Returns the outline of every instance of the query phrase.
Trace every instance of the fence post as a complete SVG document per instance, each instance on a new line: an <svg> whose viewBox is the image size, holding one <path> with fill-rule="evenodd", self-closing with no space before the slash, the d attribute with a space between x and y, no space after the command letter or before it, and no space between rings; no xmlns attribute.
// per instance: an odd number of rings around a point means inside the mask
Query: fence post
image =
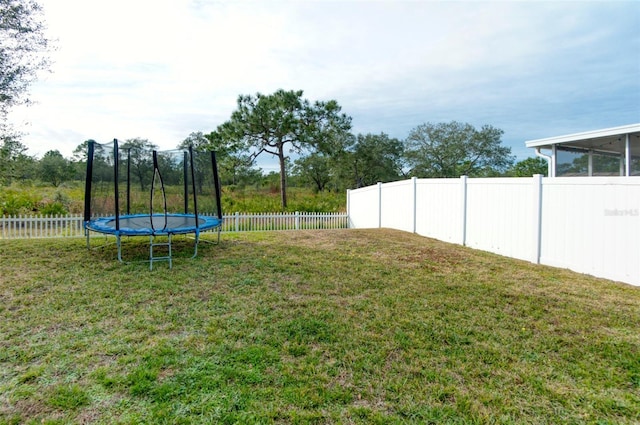
<svg viewBox="0 0 640 425"><path fill-rule="evenodd" d="M239 232L239 212L236 211L235 214L235 231L238 232Z"/></svg>
<svg viewBox="0 0 640 425"><path fill-rule="evenodd" d="M378 189L378 227L381 228L382 226L382 184L383 183L379 182L377 183Z"/></svg>
<svg viewBox="0 0 640 425"><path fill-rule="evenodd" d="M300 228L300 214L297 210L295 213L295 230L299 230Z"/></svg>
<svg viewBox="0 0 640 425"><path fill-rule="evenodd" d="M533 185L534 207L534 213L533 217L534 223L534 245L532 262L536 264L540 264L541 251L542 231L542 174L535 174L532 181Z"/></svg>
<svg viewBox="0 0 640 425"><path fill-rule="evenodd" d="M417 232L417 177L412 177L411 182L412 180L413 193L412 198L413 198L412 202L413 202L412 210L413 218L412 230L414 234Z"/></svg>
<svg viewBox="0 0 640 425"><path fill-rule="evenodd" d="M351 228L350 211L351 193L351 189L347 189L346 198L346 204L347 224L347 228Z"/></svg>
<svg viewBox="0 0 640 425"><path fill-rule="evenodd" d="M461 186L461 192L462 200L461 198L462 217L461 228L462 232L461 239L461 245L466 246L467 222L467 176L463 175L464 176L460 176Z"/></svg>

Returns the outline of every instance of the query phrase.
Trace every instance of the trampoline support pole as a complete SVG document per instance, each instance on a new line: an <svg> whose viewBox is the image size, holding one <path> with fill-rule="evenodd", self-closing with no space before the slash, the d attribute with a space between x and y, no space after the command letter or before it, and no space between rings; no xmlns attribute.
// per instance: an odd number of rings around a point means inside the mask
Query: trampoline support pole
<svg viewBox="0 0 640 425"><path fill-rule="evenodd" d="M199 234L199 232L196 232L195 241L194 250L194 254L192 257L192 259L196 257L198 252Z"/></svg>
<svg viewBox="0 0 640 425"><path fill-rule="evenodd" d="M122 263L124 263L121 252L121 236L118 234L116 234L117 255L118 261Z"/></svg>

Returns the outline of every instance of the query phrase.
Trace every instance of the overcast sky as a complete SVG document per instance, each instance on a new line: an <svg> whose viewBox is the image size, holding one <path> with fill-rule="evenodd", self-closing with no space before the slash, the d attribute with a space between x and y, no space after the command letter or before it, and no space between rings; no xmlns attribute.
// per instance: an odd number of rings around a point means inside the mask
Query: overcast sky
<svg viewBox="0 0 640 425"><path fill-rule="evenodd" d="M89 138L103 143L114 139L145 138L163 148L172 148L194 131L210 132L230 117L239 94L272 93L278 89L304 90L304 97L312 101L335 99L353 119L353 133L384 133L403 140L420 123L458 121L479 127L488 124L504 130L503 141L520 160L534 154L523 145L529 140L640 122L640 1L572 2L330 1L103 0L41 0L50 38L58 40L51 72L42 75L30 92L35 105L13 111L12 121L27 134L22 141L37 156L55 148L69 158L74 148Z"/></svg>

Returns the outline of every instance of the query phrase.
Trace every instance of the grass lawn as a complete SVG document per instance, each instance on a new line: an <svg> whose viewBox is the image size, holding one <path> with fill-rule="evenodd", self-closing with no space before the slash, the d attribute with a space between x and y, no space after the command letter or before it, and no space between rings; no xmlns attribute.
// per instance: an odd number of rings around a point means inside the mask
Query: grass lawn
<svg viewBox="0 0 640 425"><path fill-rule="evenodd" d="M115 423L322 423L435 423L480 424L488 423L609 424L640 423L640 288L511 259L392 230L334 230L235 234L223 235L221 245L202 244L197 259L176 258L172 271L162 262L149 271L146 263L122 265L115 260L115 247L87 252L84 239L0 241L0 424ZM146 238L133 241L129 249L146 251Z"/></svg>

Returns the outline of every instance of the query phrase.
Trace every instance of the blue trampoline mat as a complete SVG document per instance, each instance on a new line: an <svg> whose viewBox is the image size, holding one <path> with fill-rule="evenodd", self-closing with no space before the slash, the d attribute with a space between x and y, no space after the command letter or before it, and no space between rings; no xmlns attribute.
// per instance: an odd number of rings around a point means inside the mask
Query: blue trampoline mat
<svg viewBox="0 0 640 425"><path fill-rule="evenodd" d="M119 232L116 231L116 219L114 216L97 218L85 223L87 229L94 231L107 234L118 234L128 236L161 235L194 233L213 229L222 225L222 220L216 217L198 215L197 222L194 214L137 214L135 215L124 215L119 217Z"/></svg>

